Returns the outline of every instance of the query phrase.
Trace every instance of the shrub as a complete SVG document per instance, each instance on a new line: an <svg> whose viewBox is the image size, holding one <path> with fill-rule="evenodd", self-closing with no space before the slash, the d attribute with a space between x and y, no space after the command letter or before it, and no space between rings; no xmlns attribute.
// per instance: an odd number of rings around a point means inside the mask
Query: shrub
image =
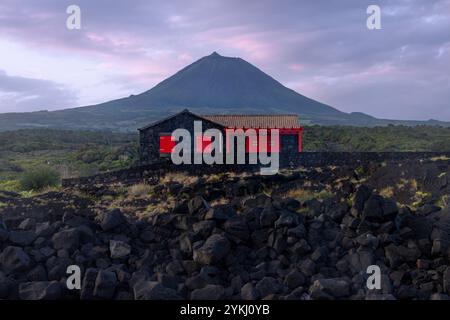
<svg viewBox="0 0 450 320"><path fill-rule="evenodd" d="M130 196L137 197L145 197L150 195L152 191L152 187L148 185L144 184L140 183L142 184L136 184L132 186L128 189L128 193Z"/></svg>
<svg viewBox="0 0 450 320"><path fill-rule="evenodd" d="M22 176L20 180L20 185L23 190L28 191L32 190L36 191L41 190L48 187L53 187L59 185L60 177L58 172L51 168L45 167L39 167L26 172Z"/></svg>

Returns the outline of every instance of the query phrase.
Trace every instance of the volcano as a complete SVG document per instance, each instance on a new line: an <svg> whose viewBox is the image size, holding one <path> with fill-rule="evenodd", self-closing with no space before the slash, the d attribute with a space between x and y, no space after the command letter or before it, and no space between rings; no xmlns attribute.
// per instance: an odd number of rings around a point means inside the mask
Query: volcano
<svg viewBox="0 0 450 320"><path fill-rule="evenodd" d="M215 52L193 63L138 97L154 106L167 107L186 107L194 111L198 108L210 108L212 112L217 113L224 111L236 111L274 113L280 112L289 113L327 115L339 115L343 113L331 107L308 98L286 87L253 65L240 58L224 57Z"/></svg>
<svg viewBox="0 0 450 320"><path fill-rule="evenodd" d="M298 114L302 124L345 125L370 126L392 124L448 124L436 121L432 122L414 121L410 122L378 119L362 113L346 113L302 95L288 88L250 63L240 58L222 56L215 52L187 66L175 74L161 82L151 89L143 93L95 105L49 112L44 111L25 113L14 113L0 114L0 130L10 130L24 128L48 127L72 129L107 129L121 131L130 131L163 117L187 108L196 114L225 114L229 113L260 114L276 114L283 113Z"/></svg>

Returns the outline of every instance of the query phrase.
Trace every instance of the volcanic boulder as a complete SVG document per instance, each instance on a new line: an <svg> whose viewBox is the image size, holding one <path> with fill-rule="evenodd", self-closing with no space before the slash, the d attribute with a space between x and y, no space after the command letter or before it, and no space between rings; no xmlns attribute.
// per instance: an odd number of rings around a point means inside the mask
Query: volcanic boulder
<svg viewBox="0 0 450 320"><path fill-rule="evenodd" d="M56 250L64 249L70 251L72 251L79 247L80 241L80 236L78 230L74 228L70 228L72 229L66 229L54 234L52 238L53 245Z"/></svg>
<svg viewBox="0 0 450 320"><path fill-rule="evenodd" d="M200 248L194 250L193 255L193 260L201 264L205 264L207 265L211 264L215 264L221 261L228 253L230 249L230 245L229 241L225 236L218 234L214 234L210 236Z"/></svg>
<svg viewBox="0 0 450 320"><path fill-rule="evenodd" d="M108 231L113 229L121 225L126 222L126 220L120 209L117 209L117 208L107 212L104 212L100 218L100 224L101 228L105 231Z"/></svg>
<svg viewBox="0 0 450 320"><path fill-rule="evenodd" d="M316 280L310 288L310 294L312 298L317 299L328 299L341 298L350 295L350 286L348 282L343 279L334 278L332 279L320 279Z"/></svg>
<svg viewBox="0 0 450 320"><path fill-rule="evenodd" d="M0 255L0 264L1 268L6 274L20 272L27 270L30 266L31 260L27 253L24 252L22 248L17 247L13 246L7 246Z"/></svg>
<svg viewBox="0 0 450 320"><path fill-rule="evenodd" d="M127 257L130 254L131 250L131 246L126 243L122 241L110 240L110 248L111 258L114 259L119 259Z"/></svg>
<svg viewBox="0 0 450 320"><path fill-rule="evenodd" d="M59 282L55 281L47 282L49 281L40 281L36 282L27 282L19 284L19 295L20 299L25 300L56 300L61 298L62 292L61 286Z"/></svg>

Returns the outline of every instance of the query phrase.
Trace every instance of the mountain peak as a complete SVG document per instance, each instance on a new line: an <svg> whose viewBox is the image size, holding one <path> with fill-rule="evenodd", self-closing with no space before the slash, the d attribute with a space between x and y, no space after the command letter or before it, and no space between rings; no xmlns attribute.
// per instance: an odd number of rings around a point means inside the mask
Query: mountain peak
<svg viewBox="0 0 450 320"><path fill-rule="evenodd" d="M209 56L212 57L223 57L215 51Z"/></svg>
<svg viewBox="0 0 450 320"><path fill-rule="evenodd" d="M205 113L219 113L224 111L245 113L292 113L304 115L315 114L325 114L331 116L339 116L343 113L331 107L308 98L286 87L253 65L238 57L225 57L215 51L209 55L201 58L160 83L153 88L139 96L142 102L142 106L151 106L155 108L189 108L190 110ZM138 108L136 100L133 108Z"/></svg>

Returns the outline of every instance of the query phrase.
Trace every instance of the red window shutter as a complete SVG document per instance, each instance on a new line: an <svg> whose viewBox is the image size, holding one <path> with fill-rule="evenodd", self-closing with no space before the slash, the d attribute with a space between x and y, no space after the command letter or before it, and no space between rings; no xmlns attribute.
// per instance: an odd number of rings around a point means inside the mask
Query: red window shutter
<svg viewBox="0 0 450 320"><path fill-rule="evenodd" d="M280 151L280 143L281 137L280 132L278 135L278 139L270 139L269 146L269 152L274 153L279 153Z"/></svg>
<svg viewBox="0 0 450 320"><path fill-rule="evenodd" d="M245 137L245 141L246 151L248 153L257 153L258 151L258 135L256 135L255 139L251 139L250 137Z"/></svg>
<svg viewBox="0 0 450 320"><path fill-rule="evenodd" d="M265 130L263 131L258 131L258 149L257 147L258 152L265 152L263 153L269 152L267 151L270 150L269 142L270 144L270 136L269 136L267 131ZM266 138L266 144L262 143L263 140L262 136L265 136Z"/></svg>
<svg viewBox="0 0 450 320"><path fill-rule="evenodd" d="M165 136L160 136L160 153L171 153L176 144L176 142L172 140L172 136L170 135L163 135Z"/></svg>
<svg viewBox="0 0 450 320"><path fill-rule="evenodd" d="M196 139L196 144L197 148L196 152L200 153L207 152L211 152L212 148L212 137L206 136L197 136Z"/></svg>
<svg viewBox="0 0 450 320"><path fill-rule="evenodd" d="M262 152L272 153L275 152L279 152L280 141L279 140L272 140L270 129L266 132L262 133L259 134L263 134L267 136L266 140L266 144L261 144L259 147L259 151Z"/></svg>
<svg viewBox="0 0 450 320"><path fill-rule="evenodd" d="M203 136L202 146L203 148L203 152L211 153L212 149L212 137L207 136Z"/></svg>

